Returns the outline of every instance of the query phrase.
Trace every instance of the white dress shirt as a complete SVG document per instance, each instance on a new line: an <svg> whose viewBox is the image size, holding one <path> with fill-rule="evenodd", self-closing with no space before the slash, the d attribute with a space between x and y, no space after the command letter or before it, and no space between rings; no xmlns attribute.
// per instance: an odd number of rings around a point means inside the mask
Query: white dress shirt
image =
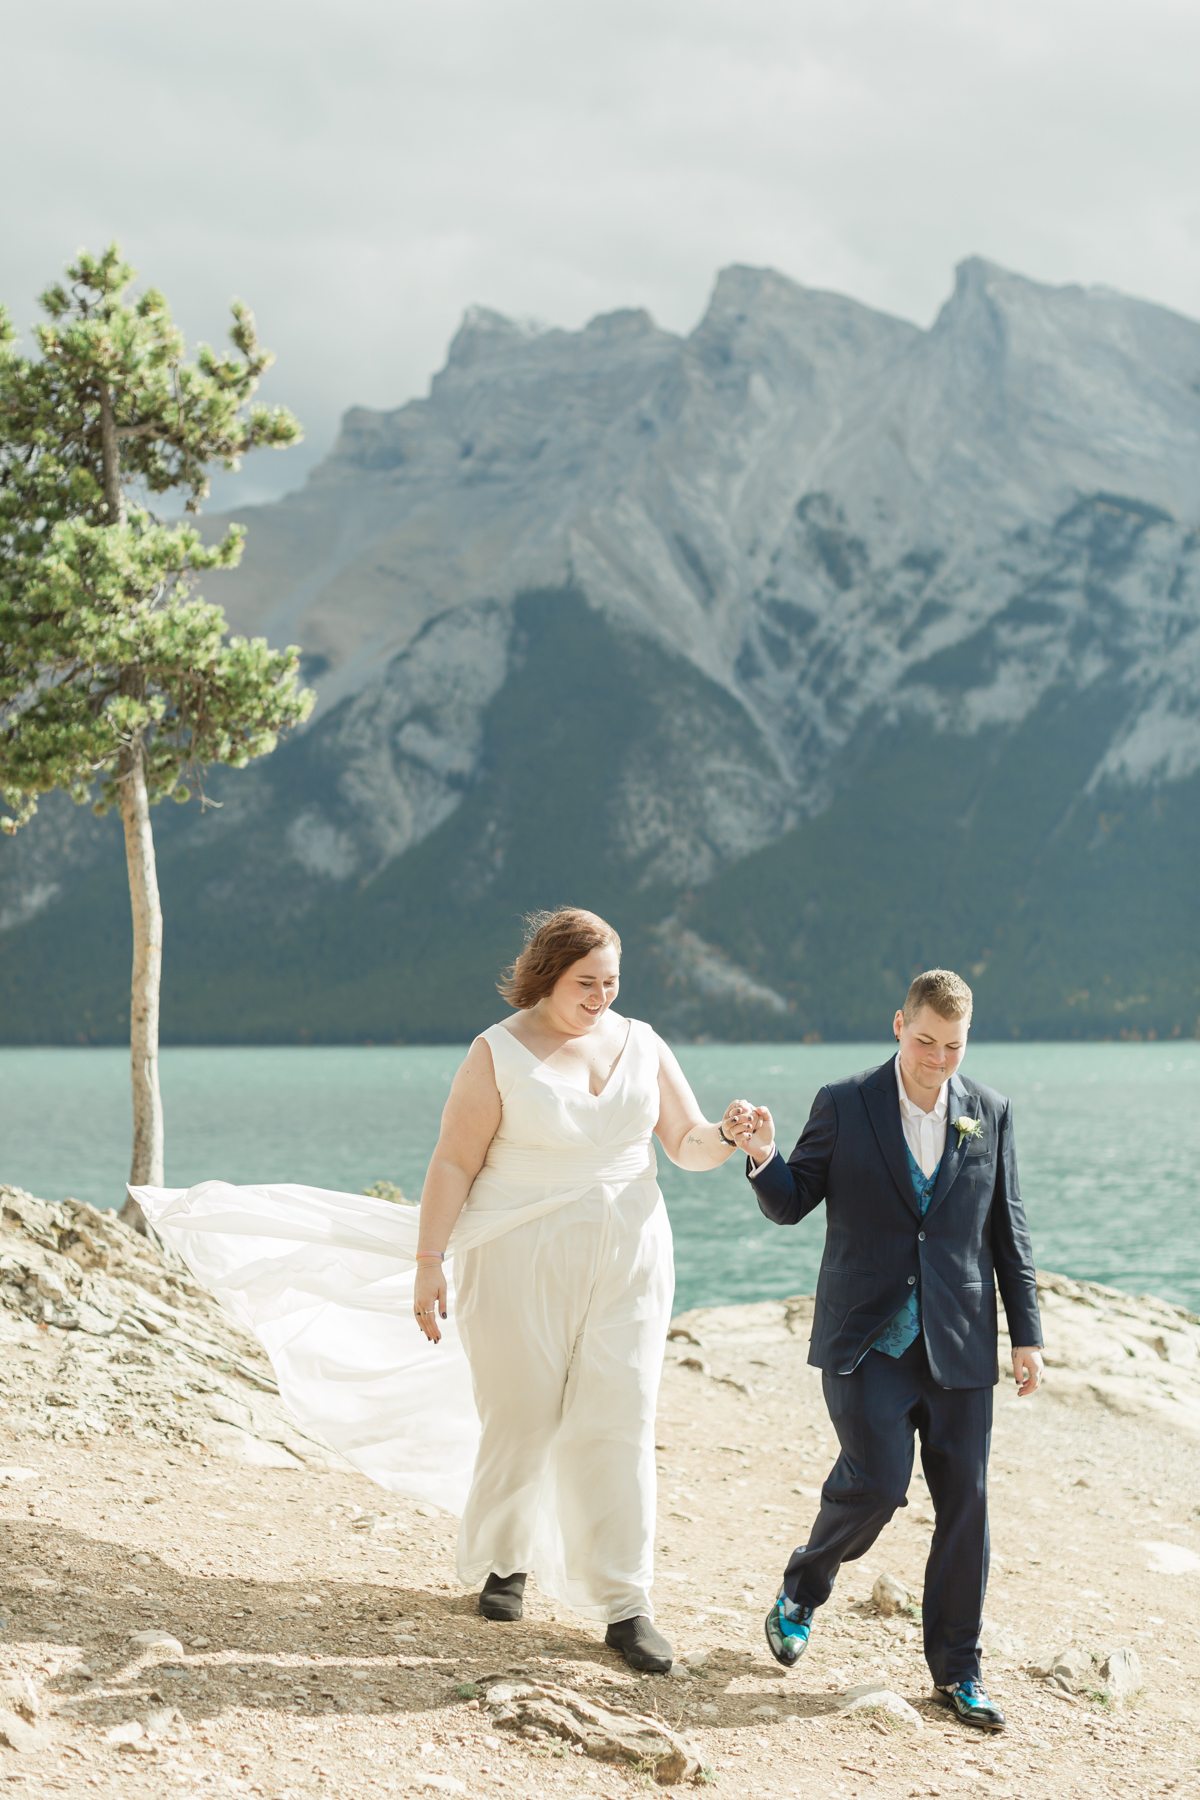
<svg viewBox="0 0 1200 1800"><path fill-rule="evenodd" d="M902 1125L906 1144L927 1180L939 1165L944 1152L947 1128L949 1082L942 1083L934 1108L928 1113L910 1100L904 1087L898 1052L895 1067Z"/></svg>
<svg viewBox="0 0 1200 1800"><path fill-rule="evenodd" d="M894 1063L899 1098L902 1126L906 1143L926 1178L930 1177L938 1166L944 1152L947 1128L949 1081L942 1084L934 1108L928 1114L908 1098L901 1075L899 1052ZM750 1178L754 1180L773 1158L777 1147L773 1144L762 1163L750 1169Z"/></svg>

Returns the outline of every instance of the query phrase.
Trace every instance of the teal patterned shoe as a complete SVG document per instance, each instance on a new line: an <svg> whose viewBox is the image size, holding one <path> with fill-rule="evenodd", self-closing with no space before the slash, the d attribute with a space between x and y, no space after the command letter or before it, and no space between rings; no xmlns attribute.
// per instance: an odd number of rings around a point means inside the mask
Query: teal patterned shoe
<svg viewBox="0 0 1200 1800"><path fill-rule="evenodd" d="M966 1724L982 1730L998 1732L1005 1729L1007 1722L1004 1714L991 1699L981 1683L973 1679L946 1686L935 1686L935 1696L945 1704L951 1705Z"/></svg>
<svg viewBox="0 0 1200 1800"><path fill-rule="evenodd" d="M768 1646L775 1660L786 1667L793 1667L800 1659L807 1647L815 1609L808 1606L798 1606L791 1602L782 1591L765 1619L765 1633Z"/></svg>

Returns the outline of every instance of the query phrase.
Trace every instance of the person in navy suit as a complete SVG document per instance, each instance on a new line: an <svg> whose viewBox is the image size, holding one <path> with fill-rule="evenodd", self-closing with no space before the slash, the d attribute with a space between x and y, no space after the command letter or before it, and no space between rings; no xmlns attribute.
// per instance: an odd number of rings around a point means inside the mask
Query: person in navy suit
<svg viewBox="0 0 1200 1800"><path fill-rule="evenodd" d="M1042 1381L1041 1327L1031 1246L1018 1186L1010 1101L960 1074L974 999L964 980L939 968L916 977L894 1022L898 1053L878 1068L822 1087L795 1149L786 1162L777 1150L769 1111L757 1108L741 1134L760 1210L779 1225L795 1224L825 1201L826 1232L808 1361L822 1370L824 1395L842 1451L823 1486L820 1509L806 1543L793 1552L765 1628L775 1660L793 1667L805 1650L816 1610L828 1599L840 1564L863 1556L907 1495L917 1435L936 1520L923 1592L924 1650L937 1692L968 1724L999 1731L1006 1721L981 1684L979 1635L989 1559L986 1483L997 1363L997 1286L1006 1311L1018 1394L1033 1394Z"/></svg>

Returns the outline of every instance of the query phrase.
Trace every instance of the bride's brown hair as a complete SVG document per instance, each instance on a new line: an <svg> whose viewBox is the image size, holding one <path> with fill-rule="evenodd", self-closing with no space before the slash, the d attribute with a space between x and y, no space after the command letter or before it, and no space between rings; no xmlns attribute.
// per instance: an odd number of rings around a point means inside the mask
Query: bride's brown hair
<svg viewBox="0 0 1200 1800"><path fill-rule="evenodd" d="M549 994L564 971L596 949L612 945L620 957L621 942L617 932L600 917L584 909L566 906L526 915L526 939L524 948L497 984L499 993L516 1009L526 1010Z"/></svg>

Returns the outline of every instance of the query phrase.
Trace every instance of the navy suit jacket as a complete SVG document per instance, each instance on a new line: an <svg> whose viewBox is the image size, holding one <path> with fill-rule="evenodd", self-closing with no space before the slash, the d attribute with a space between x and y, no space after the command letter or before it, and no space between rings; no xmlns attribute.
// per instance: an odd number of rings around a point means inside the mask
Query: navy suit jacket
<svg viewBox="0 0 1200 1800"><path fill-rule="evenodd" d="M894 1058L880 1068L828 1085L818 1093L803 1133L786 1163L778 1152L752 1182L762 1213L779 1224L795 1224L824 1201L828 1219L808 1362L831 1373L848 1374L919 1283L922 1326L932 1376L946 1388L984 1387L998 1381L996 1288L999 1284L1013 1346L1040 1346L1042 1338L1031 1244L1018 1188L1010 1101L969 1078L951 1077L946 1143L933 1195L923 1219L913 1189L901 1119ZM960 1139L950 1122L965 1113L983 1122L982 1136Z"/></svg>

